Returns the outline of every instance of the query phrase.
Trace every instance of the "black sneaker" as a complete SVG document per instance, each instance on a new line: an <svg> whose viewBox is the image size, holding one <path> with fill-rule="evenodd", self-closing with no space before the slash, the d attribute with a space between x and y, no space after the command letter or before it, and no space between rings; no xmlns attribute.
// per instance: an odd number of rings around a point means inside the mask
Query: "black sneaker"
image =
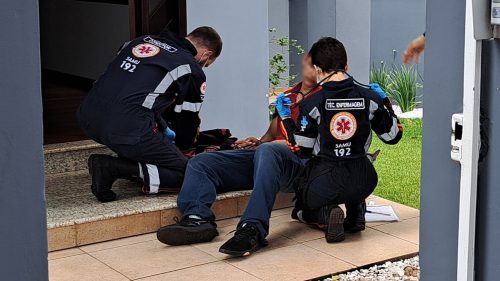
<svg viewBox="0 0 500 281"><path fill-rule="evenodd" d="M345 232L352 233L356 233L365 230L366 226L365 213L366 215L366 204L367 203L363 202L359 204L349 205L346 204L346 218L344 222L344 226Z"/></svg>
<svg viewBox="0 0 500 281"><path fill-rule="evenodd" d="M325 210L329 210L328 215L326 222L327 222L325 232L325 238L328 243L333 243L340 242L345 240L344 225L343 227L344 221L344 213L339 206L335 205L336 206L327 206Z"/></svg>
<svg viewBox="0 0 500 281"><path fill-rule="evenodd" d="M258 230L253 224L247 223L237 229L233 238L230 239L220 247L219 252L233 256L248 256L259 249L268 245L267 241L264 239L260 240L260 235Z"/></svg>
<svg viewBox="0 0 500 281"><path fill-rule="evenodd" d="M160 228L157 232L157 239L162 243L174 246L208 242L212 241L218 235L217 226L214 221L207 221L200 219L185 217L180 220L180 222L177 217L174 219L177 223Z"/></svg>

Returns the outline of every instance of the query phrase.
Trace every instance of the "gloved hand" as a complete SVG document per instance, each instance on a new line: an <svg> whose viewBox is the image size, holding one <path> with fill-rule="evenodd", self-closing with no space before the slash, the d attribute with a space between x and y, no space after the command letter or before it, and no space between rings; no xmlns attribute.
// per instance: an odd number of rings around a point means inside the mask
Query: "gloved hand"
<svg viewBox="0 0 500 281"><path fill-rule="evenodd" d="M284 93L282 93L277 96L275 107L279 115L282 119L289 118L291 117L291 105L292 103L290 98L286 97Z"/></svg>
<svg viewBox="0 0 500 281"><path fill-rule="evenodd" d="M382 89L377 83L371 83L370 85L370 89L374 91L383 99L384 99L388 96L386 94Z"/></svg>
<svg viewBox="0 0 500 281"><path fill-rule="evenodd" d="M174 131L167 127L164 131L165 136L173 143L175 143L176 133Z"/></svg>

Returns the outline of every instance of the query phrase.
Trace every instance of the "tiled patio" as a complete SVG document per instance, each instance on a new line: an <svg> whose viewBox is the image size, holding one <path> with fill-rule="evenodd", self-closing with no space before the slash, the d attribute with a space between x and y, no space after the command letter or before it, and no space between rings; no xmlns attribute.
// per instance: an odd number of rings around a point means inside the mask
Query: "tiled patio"
<svg viewBox="0 0 500 281"><path fill-rule="evenodd" d="M173 247L164 245L157 241L154 233L95 244L49 253L49 261L50 281L63 280L104 280L108 281L119 280L264 280L306 280L344 271L388 260L414 255L418 252L419 238L419 211L384 199L373 196L369 199L380 205L391 204L402 221L395 223L370 223L364 232L347 236L346 241L336 244L326 244L322 232L291 220L290 216L291 208L274 211L271 221L270 246L246 258L230 258L219 253L217 248L233 235L228 232L233 231L238 221L236 218L218 221L220 235L213 242L191 246Z"/></svg>

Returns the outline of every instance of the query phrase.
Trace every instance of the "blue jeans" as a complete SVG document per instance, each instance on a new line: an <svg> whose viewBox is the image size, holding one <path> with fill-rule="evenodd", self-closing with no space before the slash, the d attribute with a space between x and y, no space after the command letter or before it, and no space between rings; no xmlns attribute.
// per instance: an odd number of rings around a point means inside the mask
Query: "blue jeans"
<svg viewBox="0 0 500 281"><path fill-rule="evenodd" d="M248 205L241 219L240 224L247 222L255 224L258 228L263 239L268 235L270 214L278 191L287 192L294 192L292 182L303 166L303 162L299 157L292 153L286 145L282 144L264 143L255 150L242 150L226 151L200 154L188 162L185 178L182 188L177 200L178 204L183 216L196 215L207 220L214 220L215 216L210 209L218 193L232 191L253 189Z"/></svg>

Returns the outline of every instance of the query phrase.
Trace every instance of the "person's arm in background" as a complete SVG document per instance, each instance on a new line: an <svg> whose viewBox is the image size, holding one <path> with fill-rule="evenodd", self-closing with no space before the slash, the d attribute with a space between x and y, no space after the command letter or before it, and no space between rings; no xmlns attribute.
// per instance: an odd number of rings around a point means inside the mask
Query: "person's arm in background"
<svg viewBox="0 0 500 281"><path fill-rule="evenodd" d="M417 64L419 61L419 59L423 52L425 48L426 39L425 37L425 33L424 33L410 42L405 51L403 55L403 63L405 64L409 64L413 62L414 60Z"/></svg>

